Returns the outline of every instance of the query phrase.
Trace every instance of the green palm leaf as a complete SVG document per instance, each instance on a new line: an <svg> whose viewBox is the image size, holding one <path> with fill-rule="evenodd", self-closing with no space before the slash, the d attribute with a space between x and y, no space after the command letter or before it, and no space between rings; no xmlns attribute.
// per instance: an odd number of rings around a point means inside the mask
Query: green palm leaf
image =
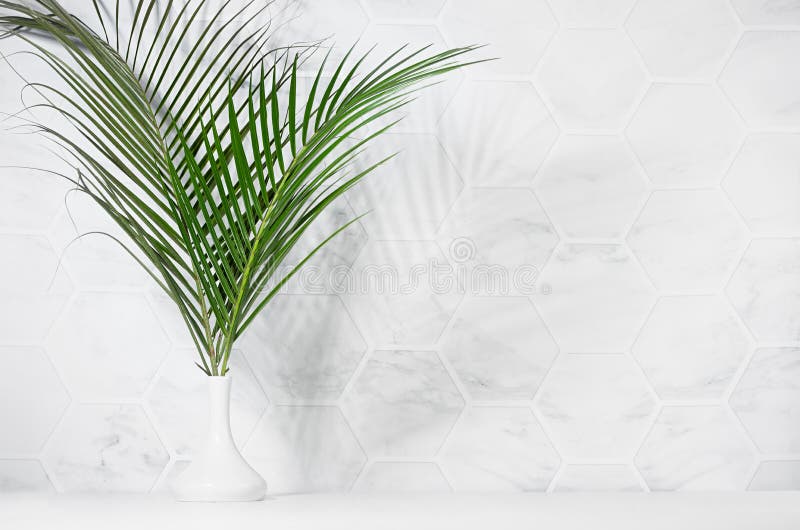
<svg viewBox="0 0 800 530"><path fill-rule="evenodd" d="M124 30L119 22L120 4L116 1L112 17L94 0L94 27L67 12L56 0L31 0L27 3L0 0L2 37L18 37L59 76L62 84L28 83L42 98L35 106L59 111L72 127L36 126L72 157L75 186L99 204L130 239L130 252L177 305L200 354L201 368L209 375L225 375L234 343L290 277L347 224L322 241L290 272L281 276L279 266L322 211L385 160L352 174L353 162L373 139L394 125L377 125L413 98L414 93L442 75L471 63L460 60L476 47L463 47L429 55L427 48L411 51L401 48L367 72L361 72L368 55L352 58L352 49L335 66L329 80L322 75L329 57L322 60L308 95L299 95L298 68L315 47L272 47L270 24L255 25L266 5L243 21L239 19L251 3L236 11L225 2L192 33L206 0L190 0L178 8L172 0L160 12L158 0L136 1L130 27ZM351 138L367 129L375 131L355 143Z"/></svg>

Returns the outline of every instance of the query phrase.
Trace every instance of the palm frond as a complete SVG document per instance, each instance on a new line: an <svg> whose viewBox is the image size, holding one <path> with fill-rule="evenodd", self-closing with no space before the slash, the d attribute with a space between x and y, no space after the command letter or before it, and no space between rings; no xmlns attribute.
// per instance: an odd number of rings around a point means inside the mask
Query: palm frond
<svg viewBox="0 0 800 530"><path fill-rule="evenodd" d="M162 11L158 0L137 0L128 29L119 23L120 0L111 7L92 0L97 19L88 24L69 13L55 0L31 0L27 3L0 0L0 37L18 37L28 44L32 55L46 63L62 83L29 82L42 100L34 106L58 111L72 128L37 124L38 128L74 158L75 186L92 198L120 227L138 252L130 252L176 304L199 351L203 370L210 375L225 375L234 343L289 278L347 224L322 241L290 272L279 278L279 266L322 211L385 160L352 174L353 162L371 142L394 124L379 125L435 78L468 64L461 59L476 48L469 46L431 54L426 48L410 51L403 47L362 74L369 52L355 58L353 48L335 66L331 78L322 75L330 56L323 58L307 95L300 95L298 69L316 47L271 47L271 23L263 5L242 21L254 0L235 10L227 0L214 10L210 20L198 21L206 0L169 1ZM350 139L370 126L378 129L356 142Z"/></svg>

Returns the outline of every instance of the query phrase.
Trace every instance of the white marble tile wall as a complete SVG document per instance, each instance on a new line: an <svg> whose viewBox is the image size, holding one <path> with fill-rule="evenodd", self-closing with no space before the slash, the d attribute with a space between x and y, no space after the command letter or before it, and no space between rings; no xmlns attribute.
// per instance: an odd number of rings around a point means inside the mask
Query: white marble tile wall
<svg viewBox="0 0 800 530"><path fill-rule="evenodd" d="M290 32L295 38L331 36L341 46L361 37L363 45L489 43L484 54L501 58L456 76L410 107L411 117L376 146L375 154L402 149L402 155L336 205L314 230L314 238L358 212L375 211L333 243L278 297L237 346L234 356L233 425L234 437L274 491L560 491L765 490L800 489L800 75L800 0L303 0ZM0 491L164 491L166 482L189 462L203 431L202 376L192 365L191 345L173 309L120 250L100 238L69 242L82 231L109 228L102 216L52 176L8 167L0 168L0 359L7 372L0 386ZM35 138L0 130L0 166L57 163ZM0 111L17 112L21 82L1 62ZM10 41L2 41L3 53L15 51Z"/></svg>

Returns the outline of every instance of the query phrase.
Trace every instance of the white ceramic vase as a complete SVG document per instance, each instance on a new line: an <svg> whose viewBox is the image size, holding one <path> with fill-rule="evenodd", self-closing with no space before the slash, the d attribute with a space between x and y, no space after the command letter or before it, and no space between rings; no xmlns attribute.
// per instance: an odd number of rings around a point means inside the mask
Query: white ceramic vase
<svg viewBox="0 0 800 530"><path fill-rule="evenodd" d="M245 460L235 445L230 428L230 400L231 376L222 377L207 377L209 393L209 422L206 443L202 452L194 458L191 464L172 483L172 490L178 500L185 501L215 502L250 501L262 500L266 493L267 483Z"/></svg>

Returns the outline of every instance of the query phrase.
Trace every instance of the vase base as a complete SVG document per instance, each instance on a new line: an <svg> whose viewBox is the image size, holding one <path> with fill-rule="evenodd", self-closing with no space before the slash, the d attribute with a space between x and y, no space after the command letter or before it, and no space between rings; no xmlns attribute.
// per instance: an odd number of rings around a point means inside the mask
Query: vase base
<svg viewBox="0 0 800 530"><path fill-rule="evenodd" d="M265 481L254 471L248 466L246 472L233 473L211 474L203 473L204 469L193 470L191 466L172 483L171 488L175 499L182 502L251 502L260 501L265 498L267 486Z"/></svg>

